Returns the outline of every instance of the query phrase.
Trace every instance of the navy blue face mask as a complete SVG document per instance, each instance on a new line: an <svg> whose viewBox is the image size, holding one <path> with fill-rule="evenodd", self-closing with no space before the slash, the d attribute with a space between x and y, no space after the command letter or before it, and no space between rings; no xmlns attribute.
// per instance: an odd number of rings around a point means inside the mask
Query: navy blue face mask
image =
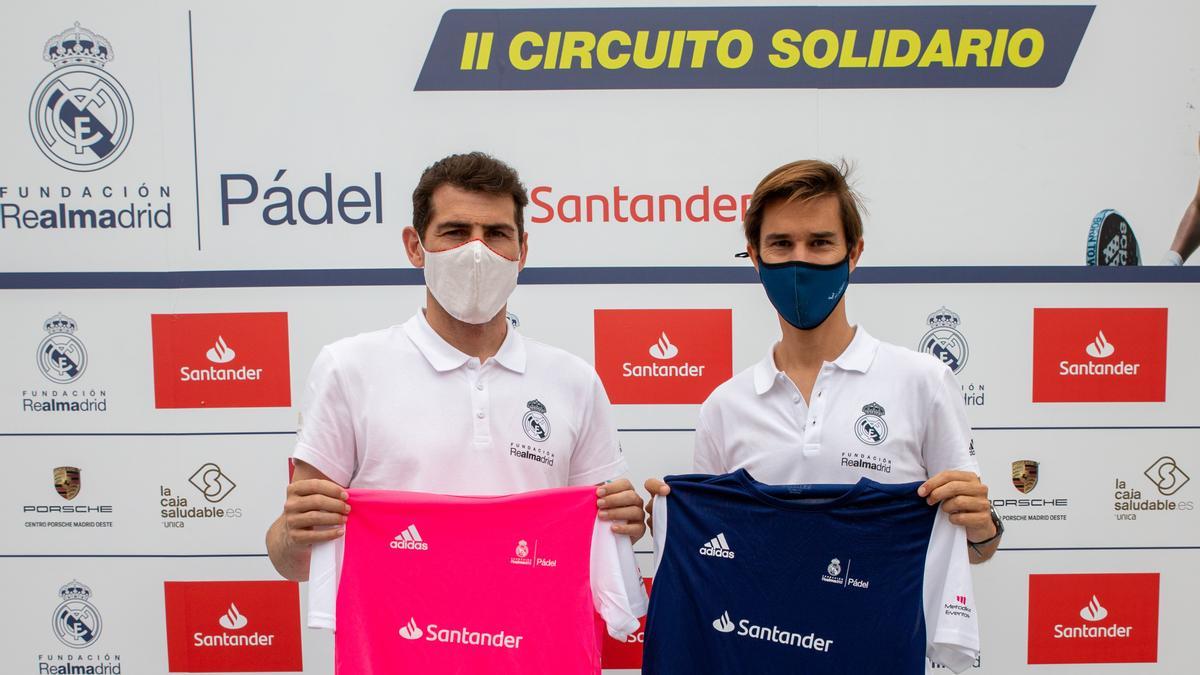
<svg viewBox="0 0 1200 675"><path fill-rule="evenodd" d="M849 275L849 254L843 260L837 263L823 265L797 261L778 263L766 263L759 257L758 273L769 299L780 315L790 324L801 330L810 330L822 324L834 310L846 291Z"/></svg>

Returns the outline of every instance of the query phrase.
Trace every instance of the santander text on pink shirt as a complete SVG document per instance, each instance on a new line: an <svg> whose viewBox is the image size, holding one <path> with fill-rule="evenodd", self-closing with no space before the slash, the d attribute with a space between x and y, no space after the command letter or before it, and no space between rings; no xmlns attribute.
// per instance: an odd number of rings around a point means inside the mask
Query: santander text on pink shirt
<svg viewBox="0 0 1200 675"><path fill-rule="evenodd" d="M600 673L601 634L596 619L597 612L614 638L622 639L638 628L638 618L646 612L646 597L628 537L614 535L608 524L597 519L595 487L567 487L496 497L447 496L413 492L349 489L351 510L344 538L314 547L310 569L309 626L335 628L335 670L340 675L410 672L432 675L455 673L591 675Z"/></svg>

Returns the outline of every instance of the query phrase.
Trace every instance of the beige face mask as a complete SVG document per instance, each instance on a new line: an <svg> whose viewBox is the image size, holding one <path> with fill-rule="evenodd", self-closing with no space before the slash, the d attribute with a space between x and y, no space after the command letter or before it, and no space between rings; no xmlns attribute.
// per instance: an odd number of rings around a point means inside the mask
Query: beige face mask
<svg viewBox="0 0 1200 675"><path fill-rule="evenodd" d="M483 324L494 318L505 305L516 286L520 262L505 257L485 245L481 240L474 239L450 249L436 252L425 251L424 275L427 287L441 306L452 316L462 322L472 324Z"/></svg>

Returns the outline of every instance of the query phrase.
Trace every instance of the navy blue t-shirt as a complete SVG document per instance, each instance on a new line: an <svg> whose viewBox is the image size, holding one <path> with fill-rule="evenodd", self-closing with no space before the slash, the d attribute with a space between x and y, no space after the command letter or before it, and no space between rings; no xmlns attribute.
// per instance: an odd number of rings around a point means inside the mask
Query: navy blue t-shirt
<svg viewBox="0 0 1200 675"><path fill-rule="evenodd" d="M882 484L864 478L854 485L763 485L741 470L721 476L691 475L666 477L671 496L655 502L654 516L657 568L646 626L643 673L651 675L752 673L756 675L924 673L926 654L959 673L973 663L978 653L978 639L964 531L915 493L921 483Z"/></svg>

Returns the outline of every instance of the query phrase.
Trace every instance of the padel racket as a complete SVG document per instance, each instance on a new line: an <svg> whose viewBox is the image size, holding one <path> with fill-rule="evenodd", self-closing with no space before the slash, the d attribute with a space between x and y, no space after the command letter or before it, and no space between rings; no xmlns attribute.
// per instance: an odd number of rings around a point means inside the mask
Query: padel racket
<svg viewBox="0 0 1200 675"><path fill-rule="evenodd" d="M1140 249L1132 227L1122 215L1113 209L1106 209L1099 212L1092 221L1088 235L1086 257L1086 264L1090 266L1140 266Z"/></svg>

